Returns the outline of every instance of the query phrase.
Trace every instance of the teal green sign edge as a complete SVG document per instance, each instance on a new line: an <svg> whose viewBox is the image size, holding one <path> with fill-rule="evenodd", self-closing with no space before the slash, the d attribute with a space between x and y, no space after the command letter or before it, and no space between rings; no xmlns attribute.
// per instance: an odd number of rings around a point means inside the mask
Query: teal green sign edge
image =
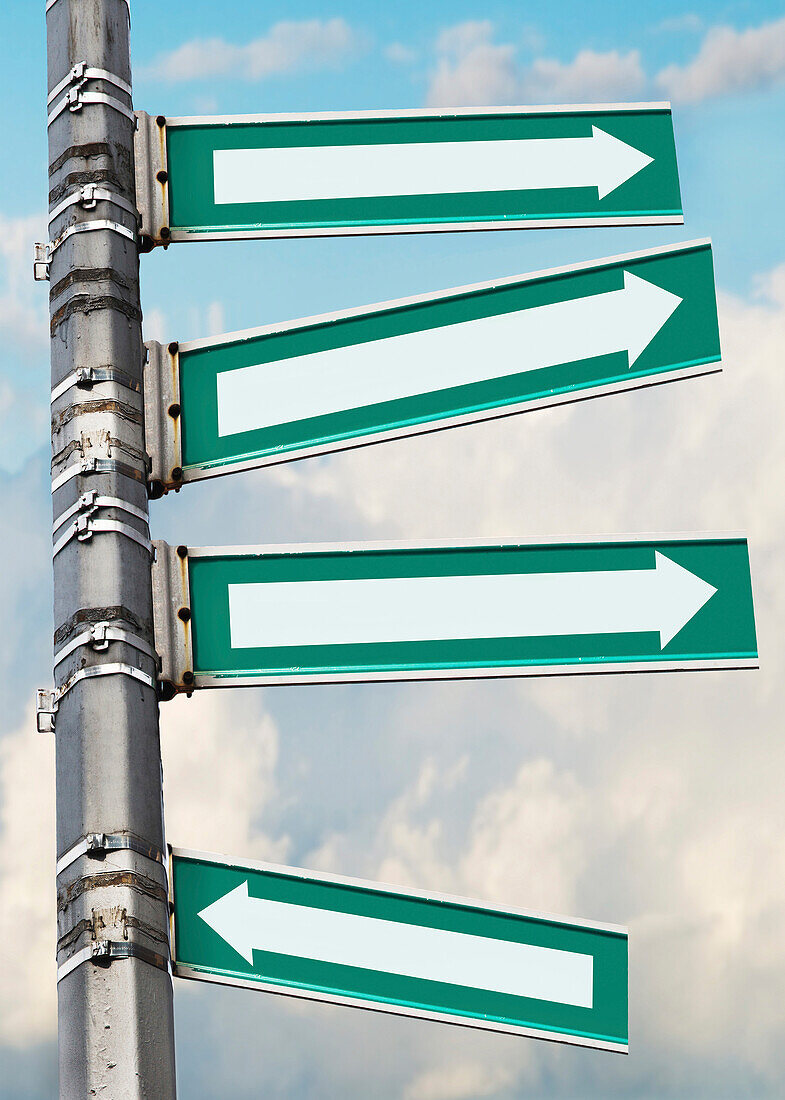
<svg viewBox="0 0 785 1100"><path fill-rule="evenodd" d="M472 542L423 545L385 545L188 548L188 571L194 687L212 687L527 676L756 668L758 653L747 538L738 534L695 537L671 536L495 544ZM365 576L442 576L499 573L550 573L618 569L640 570L654 568L657 551L718 590L663 648L657 632L541 637L498 638L390 643L372 643L235 650L231 649L227 584L302 579L350 579ZM386 560L386 573L376 563Z"/></svg>
<svg viewBox="0 0 785 1100"><path fill-rule="evenodd" d="M311 115L180 116L166 119L166 156L170 241L297 236L554 227L683 224L683 216L670 103L463 110L459 112L424 110ZM596 187L572 187L360 198L215 204L213 190L213 152L220 149L426 143L502 139L583 138L591 136L593 124L654 159L646 167L600 200Z"/></svg>
<svg viewBox="0 0 785 1100"><path fill-rule="evenodd" d="M219 338L180 343L178 356L181 415L183 481L187 482L533 410L716 372L721 356L711 242L705 239L427 294L231 334ZM218 434L217 377L225 372L350 345L438 327L458 321L506 313L620 289L625 269L684 299L631 367L624 351L437 391L222 437Z"/></svg>
<svg viewBox="0 0 785 1100"><path fill-rule="evenodd" d="M624 1053L628 1052L628 930L621 926L490 905L482 901L424 891L405 890L381 883L255 861L237 861L215 854L170 847L171 952L174 976L366 1009ZM254 947L254 965L248 964L198 916L199 912L247 880L250 895L362 915L483 935L482 922L508 923L528 925L526 941L502 934L496 938L588 953L594 958L594 993L597 1002L590 1009L441 983L290 956L273 955ZM453 1003L443 1006L436 1003L439 992ZM413 993L424 990L432 995L415 998ZM342 900L329 905L327 894ZM425 920L406 920L424 912Z"/></svg>

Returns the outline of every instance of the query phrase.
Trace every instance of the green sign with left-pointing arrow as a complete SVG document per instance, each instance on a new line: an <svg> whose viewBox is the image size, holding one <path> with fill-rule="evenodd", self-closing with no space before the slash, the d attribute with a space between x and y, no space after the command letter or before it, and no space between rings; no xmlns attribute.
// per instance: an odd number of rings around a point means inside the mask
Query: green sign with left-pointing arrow
<svg viewBox="0 0 785 1100"><path fill-rule="evenodd" d="M179 345L175 352L151 344L146 387L148 438L153 480L165 489L203 478L681 378L718 369L720 350L711 247L705 240L524 276L520 276Z"/></svg>
<svg viewBox="0 0 785 1100"><path fill-rule="evenodd" d="M627 1051L628 939L625 928L489 906L469 899L397 890L382 884L174 849L171 870L174 973L179 977L208 981L621 1052Z"/></svg>
<svg viewBox="0 0 785 1100"><path fill-rule="evenodd" d="M758 663L747 544L744 538L662 539L493 545L488 544L319 546L177 549L158 542L154 578L157 649L163 659L162 675L176 691L198 687L593 672L745 667Z"/></svg>

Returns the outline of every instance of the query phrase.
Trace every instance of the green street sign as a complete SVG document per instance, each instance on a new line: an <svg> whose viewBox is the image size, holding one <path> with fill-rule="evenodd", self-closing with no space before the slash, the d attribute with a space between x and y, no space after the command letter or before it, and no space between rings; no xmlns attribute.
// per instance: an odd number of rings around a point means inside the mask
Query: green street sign
<svg viewBox="0 0 785 1100"><path fill-rule="evenodd" d="M177 976L627 1053L628 1038L628 936L625 928L493 907L468 899L401 891L387 885L260 863L228 861L226 857L173 849L171 861L173 970Z"/></svg>
<svg viewBox="0 0 785 1100"><path fill-rule="evenodd" d="M146 381L148 450L152 458L152 481L164 490L185 482L705 373L719 369L720 347L710 241L705 240L528 275L509 278L179 345L150 344Z"/></svg>
<svg viewBox="0 0 785 1100"><path fill-rule="evenodd" d="M670 105L658 103L585 107L485 108L463 112L425 110L351 114L218 116L156 119L140 113L136 148L138 204L148 245L186 240L622 224L675 224L683 221Z"/></svg>
<svg viewBox="0 0 785 1100"><path fill-rule="evenodd" d="M564 673L755 667L758 659L747 543L743 537L729 537L651 538L500 545L484 544L317 546L176 549L157 542L154 575L156 647L161 657L165 692L217 686L483 677Z"/></svg>

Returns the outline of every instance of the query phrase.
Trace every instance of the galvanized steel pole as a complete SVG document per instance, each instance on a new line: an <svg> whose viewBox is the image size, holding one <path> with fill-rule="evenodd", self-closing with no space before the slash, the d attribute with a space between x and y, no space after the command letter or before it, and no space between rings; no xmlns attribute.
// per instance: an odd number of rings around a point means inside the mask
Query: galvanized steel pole
<svg viewBox="0 0 785 1100"><path fill-rule="evenodd" d="M60 1097L72 1100L95 1096L173 1100L175 1091L172 985L168 965L168 915L152 609L142 391L143 354L136 235L128 0L47 0L49 108L50 270L54 555L55 681L59 696L56 713L58 898L58 997Z"/></svg>

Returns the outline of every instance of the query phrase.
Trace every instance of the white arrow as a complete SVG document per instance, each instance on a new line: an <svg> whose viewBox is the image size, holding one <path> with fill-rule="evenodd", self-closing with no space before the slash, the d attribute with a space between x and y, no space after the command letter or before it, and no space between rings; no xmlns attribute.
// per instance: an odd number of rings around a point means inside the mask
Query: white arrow
<svg viewBox="0 0 785 1100"><path fill-rule="evenodd" d="M630 368L683 300L676 295L625 270L623 288L503 314L476 319L219 373L217 377L218 435L225 436L346 410L625 351Z"/></svg>
<svg viewBox="0 0 785 1100"><path fill-rule="evenodd" d="M497 992L592 1008L593 999L593 956L376 918L250 897L246 881L197 914L242 957L253 965L253 948L262 951Z"/></svg>
<svg viewBox="0 0 785 1100"><path fill-rule="evenodd" d="M213 151L215 204L306 201L335 199L575 188L596 188L600 200L651 163L655 159L593 125L591 137L410 143L246 149L222 149Z"/></svg>
<svg viewBox="0 0 785 1100"><path fill-rule="evenodd" d="M718 590L660 552L655 552L655 569L481 575L410 577L228 584L231 648L244 648L487 638L508 638L658 632L663 649Z"/></svg>

